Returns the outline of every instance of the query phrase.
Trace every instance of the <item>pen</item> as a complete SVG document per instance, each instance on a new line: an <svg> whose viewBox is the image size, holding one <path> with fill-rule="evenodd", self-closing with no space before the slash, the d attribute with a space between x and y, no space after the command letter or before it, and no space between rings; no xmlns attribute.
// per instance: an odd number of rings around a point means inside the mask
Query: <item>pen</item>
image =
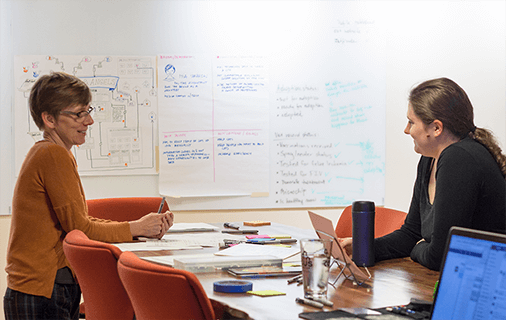
<svg viewBox="0 0 506 320"><path fill-rule="evenodd" d="M163 196L158 210L158 214L160 214L162 210L165 203L165 201L166 197L164 195L164 198Z"/></svg>
<svg viewBox="0 0 506 320"><path fill-rule="evenodd" d="M290 284L296 282L301 278L302 278L302 274L298 275L294 277L287 280L287 283Z"/></svg>
<svg viewBox="0 0 506 320"><path fill-rule="evenodd" d="M271 244L284 244L295 243L298 241L295 239L281 239L277 240L273 240L261 241L262 240L254 241L248 240L247 243L260 244L260 245Z"/></svg>
<svg viewBox="0 0 506 320"><path fill-rule="evenodd" d="M318 302L303 298L296 298L296 302L300 304L302 304L310 306L317 308L321 308L320 309L324 307L323 303Z"/></svg>
<svg viewBox="0 0 506 320"><path fill-rule="evenodd" d="M258 232L258 230L222 230L222 233L237 234L257 234Z"/></svg>
<svg viewBox="0 0 506 320"><path fill-rule="evenodd" d="M315 301L323 304L327 306L331 307L333 306L333 302L330 301L326 299L322 298L309 298L313 301Z"/></svg>
<svg viewBox="0 0 506 320"><path fill-rule="evenodd" d="M255 239L250 239L246 240L247 243L251 243L268 242L274 241L277 239L273 238L257 238Z"/></svg>
<svg viewBox="0 0 506 320"><path fill-rule="evenodd" d="M229 228L235 229L238 230L239 228L240 227L232 223L226 222L224 223L224 227Z"/></svg>
<svg viewBox="0 0 506 320"><path fill-rule="evenodd" d="M394 306L396 307L392 307L386 308L386 311L409 316L415 314L416 312L403 306Z"/></svg>

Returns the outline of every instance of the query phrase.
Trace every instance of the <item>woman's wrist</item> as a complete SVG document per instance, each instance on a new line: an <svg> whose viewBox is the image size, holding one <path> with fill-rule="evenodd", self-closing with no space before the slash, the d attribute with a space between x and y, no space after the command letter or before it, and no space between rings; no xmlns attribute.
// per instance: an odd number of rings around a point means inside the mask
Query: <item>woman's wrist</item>
<svg viewBox="0 0 506 320"><path fill-rule="evenodd" d="M138 221L129 221L130 229L131 234L133 238L138 236L140 235L138 229Z"/></svg>

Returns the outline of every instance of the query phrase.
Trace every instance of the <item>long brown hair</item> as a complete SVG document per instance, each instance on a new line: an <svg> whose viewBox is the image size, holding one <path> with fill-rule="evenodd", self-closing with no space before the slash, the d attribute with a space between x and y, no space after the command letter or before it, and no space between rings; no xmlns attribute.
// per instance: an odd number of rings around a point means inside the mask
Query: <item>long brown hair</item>
<svg viewBox="0 0 506 320"><path fill-rule="evenodd" d="M474 118L473 107L466 93L460 86L450 79L444 78L439 78L426 81L417 86L410 92L409 101L415 114L427 125L438 119L443 123L445 129L449 130L453 134L461 139L467 136L477 141L486 147L496 161L504 177L506 177L506 158L498 144L496 139L491 131L483 128L477 128L474 124Z"/></svg>

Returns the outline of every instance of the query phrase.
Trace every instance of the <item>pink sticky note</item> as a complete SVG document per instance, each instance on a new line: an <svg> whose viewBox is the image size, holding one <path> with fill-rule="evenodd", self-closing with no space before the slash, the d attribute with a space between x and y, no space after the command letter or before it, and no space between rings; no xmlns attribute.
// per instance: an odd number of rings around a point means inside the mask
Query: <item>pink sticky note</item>
<svg viewBox="0 0 506 320"><path fill-rule="evenodd" d="M268 235L246 235L245 237L248 239L254 239L263 238L261 239L266 238L272 238Z"/></svg>

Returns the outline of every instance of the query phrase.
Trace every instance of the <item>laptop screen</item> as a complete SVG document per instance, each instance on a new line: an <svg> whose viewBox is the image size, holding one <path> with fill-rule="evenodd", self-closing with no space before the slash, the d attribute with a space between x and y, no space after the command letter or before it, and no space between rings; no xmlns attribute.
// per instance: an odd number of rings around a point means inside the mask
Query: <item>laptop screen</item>
<svg viewBox="0 0 506 320"><path fill-rule="evenodd" d="M448 320L453 319L457 320L476 319L505 319L506 309L506 236L485 232L461 228L452 228L450 234L443 266L441 272L438 289L434 302L431 320Z"/></svg>

